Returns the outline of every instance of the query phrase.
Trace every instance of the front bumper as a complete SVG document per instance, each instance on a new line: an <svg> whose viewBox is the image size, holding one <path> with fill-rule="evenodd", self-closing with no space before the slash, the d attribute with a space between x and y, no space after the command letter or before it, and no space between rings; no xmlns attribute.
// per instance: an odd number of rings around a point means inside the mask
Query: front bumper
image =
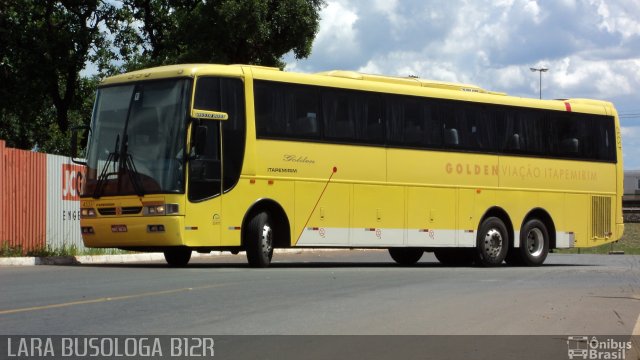
<svg viewBox="0 0 640 360"><path fill-rule="evenodd" d="M81 219L81 225L83 232L82 237L86 247L106 248L119 247L154 247L177 246L184 245L184 216L145 216L141 217L99 218ZM159 224L163 227L165 231L157 231ZM92 233L88 233L84 230L92 227ZM155 227L155 231L149 231Z"/></svg>

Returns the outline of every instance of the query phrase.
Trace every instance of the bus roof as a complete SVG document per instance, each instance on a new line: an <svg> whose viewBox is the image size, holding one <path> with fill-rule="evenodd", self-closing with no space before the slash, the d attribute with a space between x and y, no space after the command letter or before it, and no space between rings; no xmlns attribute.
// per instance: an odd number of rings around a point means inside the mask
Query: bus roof
<svg viewBox="0 0 640 360"><path fill-rule="evenodd" d="M489 91L475 85L466 84L422 79L415 77L397 77L377 75L367 74L352 71L335 70L331 71L316 73L316 75L320 75L358 80L372 81L395 84L426 87L452 90L456 90L475 93L481 93L499 95L506 95L506 93Z"/></svg>
<svg viewBox="0 0 640 360"><path fill-rule="evenodd" d="M418 88L458 92L468 100L475 101L467 97L473 95L498 96L489 102L503 103L511 105L515 103L529 107L539 108L565 108L569 111L580 111L600 113L605 112L609 115L615 115L613 104L607 101L580 98L572 99L541 100L533 98L525 98L509 96L505 93L487 90L475 85L423 79L415 77L401 77L367 74L354 71L335 70L309 74L285 72L277 68L253 65L179 64L145 69L117 75L104 79L100 85L108 85L125 82L176 77L194 77L201 74L211 74L242 77L246 71L250 71L259 78L270 79L277 81L291 81L309 83L318 83L323 77L328 82L327 86L352 87L360 89L374 87L380 91L381 86L390 85L398 90L402 88L407 89L400 92L412 93L417 90L408 90L412 88ZM362 81L361 85L346 85L352 81ZM485 99L476 101L489 101L489 97Z"/></svg>

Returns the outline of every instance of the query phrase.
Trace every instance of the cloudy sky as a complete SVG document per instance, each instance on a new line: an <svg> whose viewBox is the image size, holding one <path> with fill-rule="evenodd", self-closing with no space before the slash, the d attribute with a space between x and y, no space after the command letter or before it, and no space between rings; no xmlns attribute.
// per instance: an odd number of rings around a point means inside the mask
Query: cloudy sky
<svg viewBox="0 0 640 360"><path fill-rule="evenodd" d="M307 59L296 61L291 55L286 58L288 71L313 72L338 69L399 76L417 75L421 78L468 83L518 96L538 97L539 75L528 68L544 66L550 69L542 78L542 98L592 98L613 101L618 110L623 128L624 164L626 170L640 169L640 47L640 0L634 0L351 0L327 0L327 6L323 9L320 30L315 41L312 55Z"/></svg>

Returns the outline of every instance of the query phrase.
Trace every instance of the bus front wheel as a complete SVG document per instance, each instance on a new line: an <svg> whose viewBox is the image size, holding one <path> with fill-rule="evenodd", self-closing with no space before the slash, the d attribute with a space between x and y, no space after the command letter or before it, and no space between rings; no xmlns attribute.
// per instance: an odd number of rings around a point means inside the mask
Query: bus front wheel
<svg viewBox="0 0 640 360"><path fill-rule="evenodd" d="M509 243L508 231L502 220L496 217L489 217L483 221L479 228L476 245L476 264L487 267L498 266L504 261L507 254Z"/></svg>
<svg viewBox="0 0 640 360"><path fill-rule="evenodd" d="M174 267L183 267L187 265L190 260L192 252L191 248L185 247L177 247L175 248L168 249L164 251L164 256L166 261L169 266Z"/></svg>
<svg viewBox="0 0 640 360"><path fill-rule="evenodd" d="M400 265L410 266L416 264L424 254L424 249L420 248L411 248L398 247L394 248L389 248L388 250L390 255L394 261Z"/></svg>
<svg viewBox="0 0 640 360"><path fill-rule="evenodd" d="M251 219L248 224L245 235L244 244L247 256L248 262L251 267L263 268L269 266L273 255L273 226L268 214L265 212L260 212Z"/></svg>

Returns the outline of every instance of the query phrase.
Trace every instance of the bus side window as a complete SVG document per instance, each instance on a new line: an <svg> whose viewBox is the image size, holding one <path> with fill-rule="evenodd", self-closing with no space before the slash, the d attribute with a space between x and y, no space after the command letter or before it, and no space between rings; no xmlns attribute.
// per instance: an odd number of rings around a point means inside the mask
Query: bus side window
<svg viewBox="0 0 640 360"><path fill-rule="evenodd" d="M458 147L460 144L460 136L456 121L454 108L449 105L443 102L436 103L436 117L441 125L440 126L440 130L442 137L443 144L445 148L452 147Z"/></svg>
<svg viewBox="0 0 640 360"><path fill-rule="evenodd" d="M425 142L426 146L430 148L442 146L443 139L442 138L442 134L439 130L440 130L441 126L440 122L436 115L435 107L431 101L423 101L422 103L424 124L425 134Z"/></svg>
<svg viewBox="0 0 640 360"><path fill-rule="evenodd" d="M358 124L358 140L369 144L380 145L384 144L385 140L385 130L381 112L381 100L376 96L366 94L358 95L354 94L350 97L353 104L353 109L354 115Z"/></svg>
<svg viewBox="0 0 640 360"><path fill-rule="evenodd" d="M492 134L495 138L494 150L509 152L520 152L522 145L519 123L516 121L515 114L511 111L503 109L489 109L491 108L485 110L488 118L493 122L492 133L489 134L488 141L492 142Z"/></svg>
<svg viewBox="0 0 640 360"><path fill-rule="evenodd" d="M424 121L421 104L416 100L405 100L403 106L404 104L404 134L403 138L406 145L420 145L424 143L426 134L425 135Z"/></svg>
<svg viewBox="0 0 640 360"><path fill-rule="evenodd" d="M288 114L286 110L287 97L283 88L274 84L263 82L256 82L255 89L255 96L256 130L258 137L274 137L285 136L288 132Z"/></svg>
<svg viewBox="0 0 640 360"><path fill-rule="evenodd" d="M275 122L274 109L275 107L273 103L272 94L265 86L256 82L255 87L255 95L254 99L256 123L256 132L258 137L268 135L270 132L270 125Z"/></svg>
<svg viewBox="0 0 640 360"><path fill-rule="evenodd" d="M547 122L543 113L538 111L528 111L526 112L521 112L516 115L514 121L514 127L519 135L519 139L520 149L522 153L531 154L547 155L550 153L549 148L549 133L547 132L549 129Z"/></svg>
<svg viewBox="0 0 640 360"><path fill-rule="evenodd" d="M319 139L320 133L318 123L318 98L317 91L308 89L297 89L293 94L294 101L293 106L294 115L290 124L290 134L294 137Z"/></svg>
<svg viewBox="0 0 640 360"><path fill-rule="evenodd" d="M444 141L445 145L459 146L460 142L458 132L459 131L455 128L450 128L446 129L445 127L444 132Z"/></svg>
<svg viewBox="0 0 640 360"><path fill-rule="evenodd" d="M593 155L594 158L604 161L610 161L615 160L616 154L614 131L613 118L609 118L603 119L599 119L593 118L592 121L591 131L595 140L591 142L596 151Z"/></svg>
<svg viewBox="0 0 640 360"><path fill-rule="evenodd" d="M292 132L302 137L309 137L314 136L318 134L317 115L316 113L309 113L305 116L296 118L294 124L292 128Z"/></svg>
<svg viewBox="0 0 640 360"><path fill-rule="evenodd" d="M324 134L327 139L343 139L352 142L355 138L355 119L350 108L349 99L346 94L333 90L326 90L322 97L324 124Z"/></svg>
<svg viewBox="0 0 640 360"><path fill-rule="evenodd" d="M512 150L517 150L517 151L521 150L521 143L520 136L518 133L514 133L511 137L509 141L509 145L508 148Z"/></svg>
<svg viewBox="0 0 640 360"><path fill-rule="evenodd" d="M561 140L561 144L560 146L561 150L564 154L571 155L578 155L579 153L579 148L580 144L578 139L576 138L564 138L566 139Z"/></svg>
<svg viewBox="0 0 640 360"><path fill-rule="evenodd" d="M583 130L585 123L582 119L577 116L573 116L564 113L562 114L554 114L551 118L553 122L557 127L558 155L573 158L579 158L583 157L581 149L581 139L583 136Z"/></svg>

